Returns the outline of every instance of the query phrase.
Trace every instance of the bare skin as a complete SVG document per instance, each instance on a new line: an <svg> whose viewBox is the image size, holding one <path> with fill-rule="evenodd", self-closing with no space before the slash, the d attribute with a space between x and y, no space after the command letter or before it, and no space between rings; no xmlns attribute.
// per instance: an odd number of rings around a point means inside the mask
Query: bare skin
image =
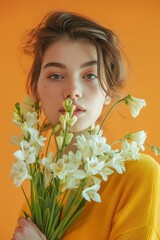
<svg viewBox="0 0 160 240"><path fill-rule="evenodd" d="M12 240L29 240L27 239L34 240L46 240L46 238L45 236L37 227L30 219L26 220L26 219L21 217L18 219L18 223L19 225L15 230Z"/></svg>

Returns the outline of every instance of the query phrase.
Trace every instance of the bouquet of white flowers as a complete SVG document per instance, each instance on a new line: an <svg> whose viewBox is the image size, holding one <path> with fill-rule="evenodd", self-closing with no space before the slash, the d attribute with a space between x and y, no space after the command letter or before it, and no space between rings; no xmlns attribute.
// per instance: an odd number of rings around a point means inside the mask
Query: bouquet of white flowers
<svg viewBox="0 0 160 240"><path fill-rule="evenodd" d="M33 221L45 235L48 240L60 239L68 229L76 220L83 209L86 201L91 201L100 202L101 198L98 192L102 181L107 181L109 176L116 171L121 174L125 171L125 161L136 160L140 157L139 149L144 150L144 143L146 139L146 133L142 131L136 133L128 134L122 139L118 140L121 144L120 149L113 149L113 144L108 144L101 128L105 120L112 110L118 103L123 102L129 106L132 116L135 117L139 114L140 109L145 105L145 101L128 95L114 104L109 111L101 125L91 126L85 135L78 135L74 143L76 150L75 152L70 151L64 154L65 149L71 142L73 135L69 130L77 120L74 114L75 107L69 98L62 104L65 110L65 114L60 116L59 122L54 127L46 121L41 123L40 118L41 107L28 95L22 104L16 103L13 115L13 121L17 126L21 128L22 134L19 138L15 138L14 141L20 149L15 152L14 156L18 161L12 165L11 174L14 184L19 188L27 178L30 182L30 198L27 197L24 189L22 189L29 207L30 213L25 213L26 217L30 217ZM56 140L57 146L56 152L50 150L50 144L54 135ZM43 136L43 132L50 129L51 133L48 140ZM151 148L159 153L160 149L150 145ZM44 144L45 140L48 143ZM45 144L45 151L43 150Z"/></svg>

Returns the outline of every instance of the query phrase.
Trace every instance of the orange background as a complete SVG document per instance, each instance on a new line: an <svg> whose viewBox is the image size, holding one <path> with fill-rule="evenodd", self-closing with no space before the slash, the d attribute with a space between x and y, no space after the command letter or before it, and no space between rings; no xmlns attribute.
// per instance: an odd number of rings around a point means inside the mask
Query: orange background
<svg viewBox="0 0 160 240"><path fill-rule="evenodd" d="M160 0L92 0L42 0L30 0L26 1L16 0L12 1L7 0L1 1L0 4L0 63L0 71L1 91L0 98L1 102L0 115L0 195L0 239L5 240L10 240L21 208L24 202L24 198L21 189L16 189L9 178L9 173L13 159L12 154L15 149L10 142L11 136L17 134L17 129L12 123L12 112L14 103L23 99L25 94L24 90L26 75L26 67L27 63L22 57L20 48L21 46L21 40L26 29L31 28L42 18L44 14L50 10L63 10L72 11L86 15L92 18L114 30L119 36L122 42L130 64L130 74L128 84L124 91L137 97L146 99L147 107L143 109L140 116L135 120L131 118L127 107L119 107L109 119L107 125L108 135L108 140L117 139L130 131L136 131L144 129L148 132L148 142L156 145L160 145L160 67ZM160 162L160 157L155 158ZM148 149L148 154L152 154Z"/></svg>

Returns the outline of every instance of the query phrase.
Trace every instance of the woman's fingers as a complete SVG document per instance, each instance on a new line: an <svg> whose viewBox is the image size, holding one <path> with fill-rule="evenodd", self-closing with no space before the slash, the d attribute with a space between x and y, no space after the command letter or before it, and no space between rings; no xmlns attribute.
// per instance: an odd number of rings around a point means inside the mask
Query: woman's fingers
<svg viewBox="0 0 160 240"><path fill-rule="evenodd" d="M25 218L21 217L18 219L19 227L16 228L13 236L13 240L29 240L27 239L34 240L46 240L46 237L45 236L31 220L32 219L26 220Z"/></svg>
<svg viewBox="0 0 160 240"><path fill-rule="evenodd" d="M32 220L29 218L27 220L35 230L39 235L42 239L42 240L46 240L46 237L45 236L39 229L36 225L37 224L34 224Z"/></svg>
<svg viewBox="0 0 160 240"><path fill-rule="evenodd" d="M20 227L22 227L28 225L28 221L23 217L21 217L18 219L18 223Z"/></svg>
<svg viewBox="0 0 160 240"><path fill-rule="evenodd" d="M21 240L22 238L22 231L21 227L17 226L19 227L16 227L15 232L14 232L12 240Z"/></svg>

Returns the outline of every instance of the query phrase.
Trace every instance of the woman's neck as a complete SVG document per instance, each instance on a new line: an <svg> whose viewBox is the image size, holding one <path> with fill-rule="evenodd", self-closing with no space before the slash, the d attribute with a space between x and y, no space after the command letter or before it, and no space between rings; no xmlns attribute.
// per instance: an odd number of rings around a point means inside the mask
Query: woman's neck
<svg viewBox="0 0 160 240"><path fill-rule="evenodd" d="M88 131L86 130L84 130L84 131L76 133L73 133L73 137L70 143L65 149L64 153L66 154L70 151L74 152L75 153L77 149L77 146L75 145L76 141L76 137L79 136L83 135L86 136L87 136Z"/></svg>

